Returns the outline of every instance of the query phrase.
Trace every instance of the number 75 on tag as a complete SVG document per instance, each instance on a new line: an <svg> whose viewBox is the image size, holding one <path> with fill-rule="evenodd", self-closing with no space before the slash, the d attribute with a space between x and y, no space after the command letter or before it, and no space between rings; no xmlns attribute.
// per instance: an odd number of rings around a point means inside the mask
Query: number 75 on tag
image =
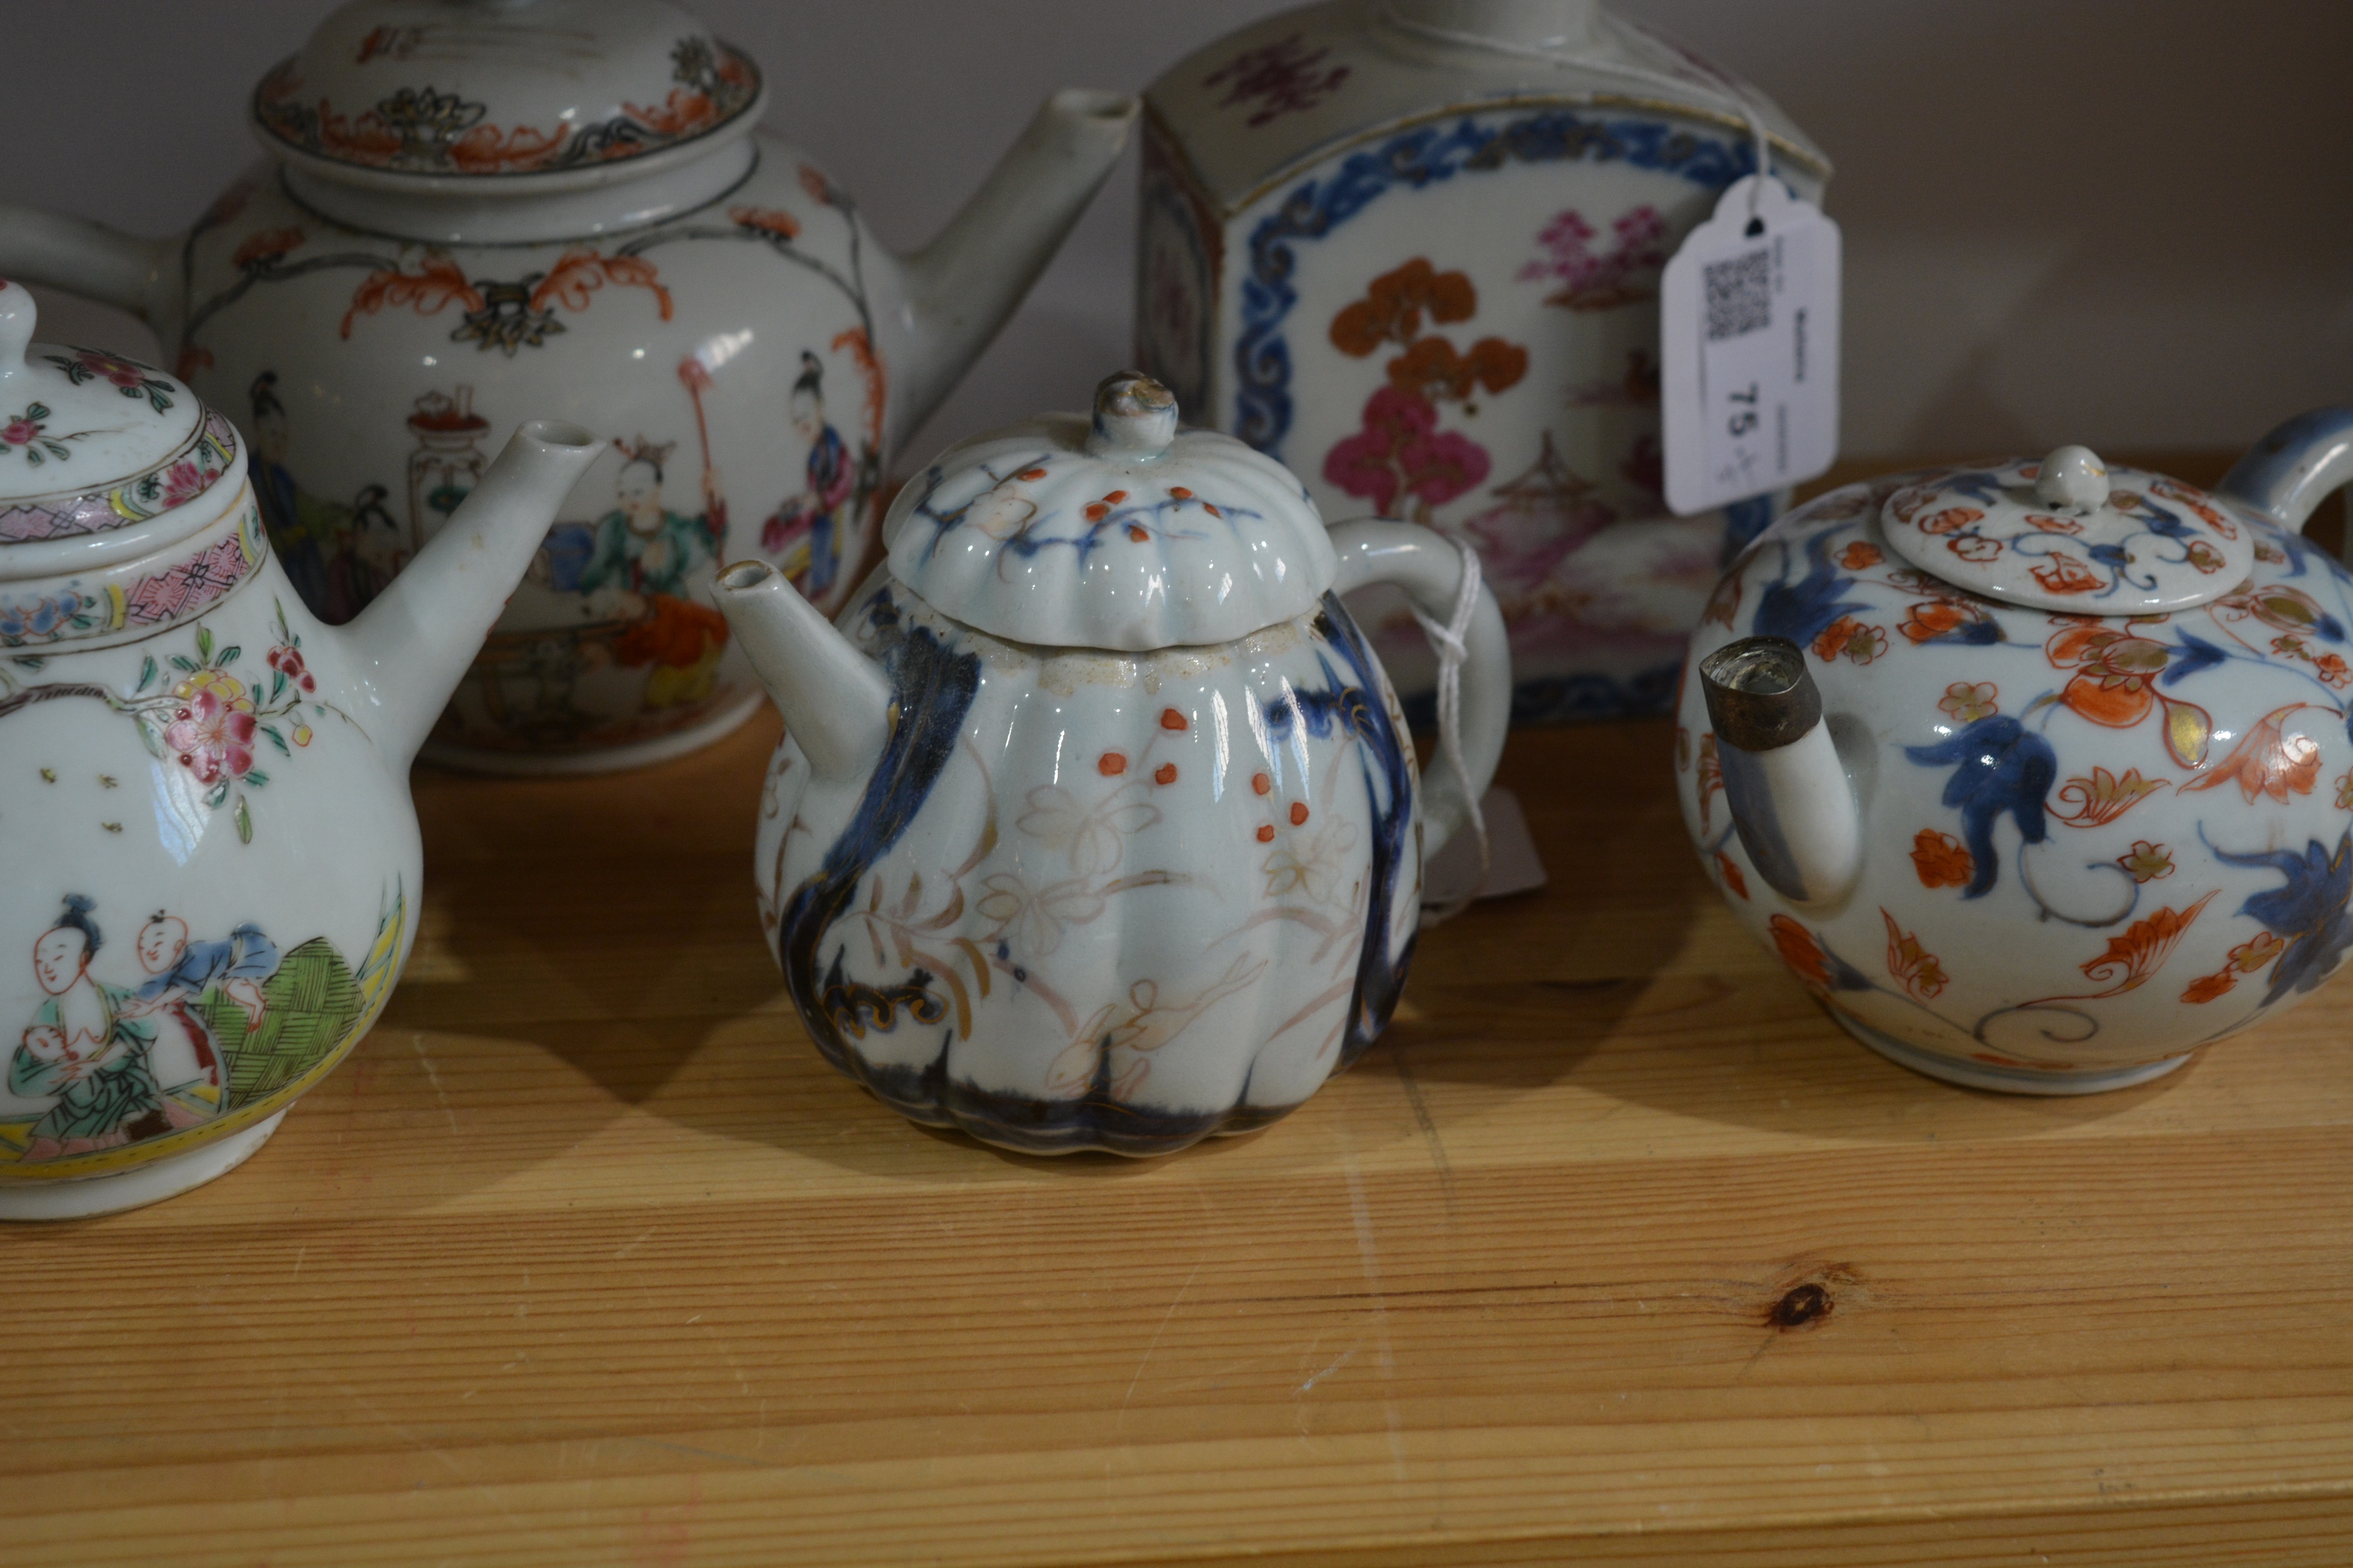
<svg viewBox="0 0 2353 1568"><path fill-rule="evenodd" d="M1690 515L1796 483L1824 472L1836 458L1839 410L1841 237L1837 226L1810 204L1797 200L1778 183L1750 176L1726 189L1711 218L1695 228L1668 263L1661 283L1662 435L1667 500L1675 514Z"/></svg>

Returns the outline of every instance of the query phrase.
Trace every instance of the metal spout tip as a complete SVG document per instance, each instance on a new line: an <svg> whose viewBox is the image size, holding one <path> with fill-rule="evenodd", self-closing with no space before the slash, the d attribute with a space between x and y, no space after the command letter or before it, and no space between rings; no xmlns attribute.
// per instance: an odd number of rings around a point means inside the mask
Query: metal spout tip
<svg viewBox="0 0 2353 1568"><path fill-rule="evenodd" d="M1751 637L1729 644L1702 660L1699 668L1711 724L1719 743L1755 752L1777 750L1801 739L1822 721L1821 698L1799 645L1778 637Z"/></svg>

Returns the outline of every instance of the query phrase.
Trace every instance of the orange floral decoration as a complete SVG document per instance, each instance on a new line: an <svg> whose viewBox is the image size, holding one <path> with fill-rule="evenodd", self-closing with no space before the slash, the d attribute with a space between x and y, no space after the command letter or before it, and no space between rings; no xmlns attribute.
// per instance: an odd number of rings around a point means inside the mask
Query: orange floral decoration
<svg viewBox="0 0 2353 1568"><path fill-rule="evenodd" d="M1716 868L1726 889L1746 901L1749 897L1744 876L1736 863L1725 852L1719 851L1714 856Z"/></svg>
<svg viewBox="0 0 2353 1568"><path fill-rule="evenodd" d="M2121 979L2091 999L2105 999L2136 989L2156 973L2217 892L2211 891L2180 910L2166 907L2130 926L2124 934L2109 938L2105 952L2080 966L2086 977L2099 984L2119 975Z"/></svg>
<svg viewBox="0 0 2353 1568"><path fill-rule="evenodd" d="M2260 794L2284 805L2291 794L2311 794L2317 781L2321 763L2320 746L2303 733L2284 734L2283 725L2288 715L2308 705L2297 703L2272 711L2251 728L2220 766L2180 786L2183 793L2217 787L2226 780L2237 779L2245 801L2251 805Z"/></svg>
<svg viewBox="0 0 2353 1568"><path fill-rule="evenodd" d="M2116 819L2149 795L2167 787L2166 782L2145 779L2137 769L2129 769L2120 777L2095 764L2089 777L2073 776L2056 792L2059 801L2072 803L2073 809L2067 814L2052 813L2059 820L2073 826L2099 826Z"/></svg>
<svg viewBox="0 0 2353 1568"><path fill-rule="evenodd" d="M1494 337L1482 338L1461 354L1444 338L1428 337L1414 341L1404 353L1388 362L1388 379L1398 390L1437 401L1460 401L1468 397L1476 385L1483 385L1491 394L1502 392L1519 382L1525 374L1529 358L1526 350Z"/></svg>
<svg viewBox="0 0 2353 1568"><path fill-rule="evenodd" d="M448 253L429 249L414 273L396 269L381 270L369 274L354 290L351 306L341 322L340 336L350 338L355 316L410 305L421 315L433 315L454 300L469 311L483 310L486 300Z"/></svg>
<svg viewBox="0 0 2353 1568"><path fill-rule="evenodd" d="M1776 913L1769 918L1768 924L1778 952L1784 963L1803 981L1814 987L1827 989L1831 979L1827 958L1814 938L1799 923L1785 914Z"/></svg>
<svg viewBox="0 0 2353 1568"><path fill-rule="evenodd" d="M2050 593L2067 595L2089 592L2103 586L2104 579L2073 556L2064 554L2051 556L2044 564L2033 568L2031 574L2038 584Z"/></svg>
<svg viewBox="0 0 2353 1568"><path fill-rule="evenodd" d="M275 259L301 247L306 241L302 231L295 228L261 231L250 236L237 247L232 257L232 264L240 270Z"/></svg>
<svg viewBox="0 0 2353 1568"><path fill-rule="evenodd" d="M1888 936L1887 963L1891 976L1898 980L1906 993L1922 1001L1933 999L1945 989L1949 981L1936 955L1926 951L1915 933L1903 932L1892 914L1883 907L1882 911Z"/></svg>
<svg viewBox="0 0 2353 1568"><path fill-rule="evenodd" d="M1951 886L1967 886L1975 875L1974 855L1955 836L1925 827L1916 834L1911 856L1922 886L1932 889Z"/></svg>
<svg viewBox="0 0 2353 1568"><path fill-rule="evenodd" d="M533 289L529 300L532 310L544 310L551 299L575 311L586 310L591 293L607 283L644 288L655 294L661 321L670 321L673 313L672 297L659 282L656 267L640 258L628 256L607 257L587 247L568 249Z"/></svg>
<svg viewBox="0 0 2353 1568"><path fill-rule="evenodd" d="M776 208L762 208L746 205L734 205L728 208L729 220L740 226L758 230L786 240L795 239L799 231L799 223L789 212Z"/></svg>
<svg viewBox="0 0 2353 1568"><path fill-rule="evenodd" d="M1857 541L1848 544L1839 557L1841 564L1849 571L1862 571L1882 563L1885 558L1883 553L1878 547L1865 541Z"/></svg>
<svg viewBox="0 0 2353 1568"><path fill-rule="evenodd" d="M1359 358L1369 354L1386 341L1409 346L1419 336L1422 312L1426 310L1433 322L1445 323L1469 320L1476 311L1476 290L1462 271L1437 273L1427 259L1417 258L1371 281L1365 299L1350 303L1335 316L1329 334L1342 353Z"/></svg>

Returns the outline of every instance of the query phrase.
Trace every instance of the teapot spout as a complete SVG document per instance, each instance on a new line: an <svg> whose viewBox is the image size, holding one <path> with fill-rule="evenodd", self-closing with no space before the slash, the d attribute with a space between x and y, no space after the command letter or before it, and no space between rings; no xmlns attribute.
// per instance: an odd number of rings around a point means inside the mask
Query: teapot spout
<svg viewBox="0 0 2353 1568"><path fill-rule="evenodd" d="M2353 480L2353 407L2337 406L2314 410L2279 426L2258 441L2223 479L2216 493L2266 517L2292 531L2300 532L2315 509L2335 489Z"/></svg>
<svg viewBox="0 0 2353 1568"><path fill-rule="evenodd" d="M763 562L744 562L723 568L716 582L718 604L738 642L818 777L834 782L854 782L872 773L890 737L892 689L881 671L779 573Z"/></svg>
<svg viewBox="0 0 2353 1568"><path fill-rule="evenodd" d="M1740 840L1759 875L1785 899L1808 903L1833 902L1851 890L1862 868L1862 814L1823 714L1820 698L1799 647L1785 638L1757 637L1733 642L1701 662L1700 670L1728 805Z"/></svg>
<svg viewBox="0 0 2353 1568"><path fill-rule="evenodd" d="M603 448L594 433L565 422L542 420L524 423L438 534L355 620L336 631L354 674L363 722L388 763L406 771L532 562L568 491Z"/></svg>
<svg viewBox="0 0 2353 1568"><path fill-rule="evenodd" d="M48 287L111 305L153 321L155 289L170 271L168 262L177 242L133 237L93 222L9 203L0 203L0 278Z"/></svg>
<svg viewBox="0 0 2353 1568"><path fill-rule="evenodd" d="M1123 152L1141 105L1131 94L1073 89L1053 94L976 194L941 233L906 261L913 345L894 416L893 438L920 426L1006 321L1051 258Z"/></svg>

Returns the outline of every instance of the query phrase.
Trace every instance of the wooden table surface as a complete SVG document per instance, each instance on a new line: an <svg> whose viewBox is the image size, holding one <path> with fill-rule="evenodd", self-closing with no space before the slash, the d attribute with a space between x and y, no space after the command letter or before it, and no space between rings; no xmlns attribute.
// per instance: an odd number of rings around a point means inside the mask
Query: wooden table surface
<svg viewBox="0 0 2353 1568"><path fill-rule="evenodd" d="M416 954L384 1021L247 1168L186 1198L109 1219L0 1235L11 1309L0 1461L6 1563L705 1564L1661 1563L1708 1565L2345 1563L2353 1534L2353 981L2150 1087L2076 1101L1983 1096L1917 1078L1852 1045L1719 905L1687 849L1671 797L1664 721L1519 733L1504 762L1554 879L1544 892L1483 904L1426 938L1398 1023L1356 1068L1271 1131L1153 1163L1013 1157L907 1124L820 1063L785 998L751 900L748 836L773 718L699 757L619 778L540 783L418 775L430 866Z"/></svg>

